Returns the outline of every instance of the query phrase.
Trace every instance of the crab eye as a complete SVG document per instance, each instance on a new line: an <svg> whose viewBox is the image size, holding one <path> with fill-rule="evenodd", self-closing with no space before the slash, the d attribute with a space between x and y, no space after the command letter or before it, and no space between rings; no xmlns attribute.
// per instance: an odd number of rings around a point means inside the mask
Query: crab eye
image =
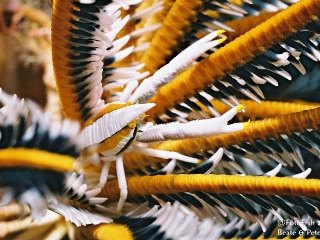
<svg viewBox="0 0 320 240"><path fill-rule="evenodd" d="M130 123L129 122L128 127L132 129L136 127L137 123L138 122L134 121Z"/></svg>

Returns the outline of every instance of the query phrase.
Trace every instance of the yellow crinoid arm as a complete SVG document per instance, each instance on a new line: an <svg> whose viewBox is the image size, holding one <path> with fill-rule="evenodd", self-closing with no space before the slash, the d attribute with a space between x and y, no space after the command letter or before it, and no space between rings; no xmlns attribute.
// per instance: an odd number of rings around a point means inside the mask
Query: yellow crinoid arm
<svg viewBox="0 0 320 240"><path fill-rule="evenodd" d="M22 148L9 148L0 150L0 167L26 167L39 169L44 170L51 170L61 172L65 172L72 171L74 168L75 159L71 157L66 155L62 155L55 153L48 152L43 150Z"/></svg>
<svg viewBox="0 0 320 240"><path fill-rule="evenodd" d="M262 11L257 15L252 15L246 16L233 20L225 21L227 22L223 23L234 31L227 31L224 33L227 37L226 43L231 41L235 39L237 37L241 35L258 25L275 15L275 14L279 12L268 12ZM201 38L201 34L200 36L196 35Z"/></svg>
<svg viewBox="0 0 320 240"><path fill-rule="evenodd" d="M287 177L250 176L226 175L215 175L211 174L207 175L199 174L181 174L179 175L163 175L136 177L127 178L128 190L128 196L144 196L152 194L172 194L184 192L193 192L200 191L212 193L246 194L277 195L299 196L320 197L320 179L299 179ZM117 181L111 181L105 185L100 195L111 200L116 200L119 195L118 185Z"/></svg>
<svg viewBox="0 0 320 240"><path fill-rule="evenodd" d="M156 95L149 101L156 103L156 107L147 112L151 118L161 115L164 111L173 107L176 103L181 102L203 89L210 84L220 79L234 69L248 62L258 54L269 48L274 44L284 39L291 34L305 26L308 23L315 20L320 11L320 6L317 0L300 1L277 14L224 46L199 63L193 66L186 71L180 74L168 84L160 88Z"/></svg>
<svg viewBox="0 0 320 240"><path fill-rule="evenodd" d="M109 224L103 224L95 226L84 227L78 228L76 230L76 235L78 240L84 239L99 240L134 240L134 238L130 230L127 226L119 224L111 223Z"/></svg>
<svg viewBox="0 0 320 240"><path fill-rule="evenodd" d="M165 18L175 1L173 0L164 0L163 3L162 8L163 6L162 10L156 13L149 17L143 22L143 26L149 26L154 24L161 23L163 22ZM153 38L155 34L155 32L150 32L140 38L138 42L147 42L152 41Z"/></svg>
<svg viewBox="0 0 320 240"><path fill-rule="evenodd" d="M164 10L170 9L167 15L163 14L167 12L163 11L155 16L155 18L161 18L156 21L162 20L163 23L159 31L157 31L152 39L150 48L146 51L141 60L145 65L145 69L152 73L165 64L167 60L176 49L178 44L182 39L186 31L190 26L192 22L196 17L198 11L203 7L204 3L203 1L191 0L193 1L178 0L173 3L168 0L164 2ZM229 34L233 38L240 35L275 14L276 13L266 13L262 12L259 16L246 17L236 20L229 21L224 24L234 29L234 31L226 34L229 38ZM216 19L219 15L218 12L210 10L205 10L204 14ZM232 3L240 6L244 3L237 2ZM204 36L198 36L199 39Z"/></svg>
<svg viewBox="0 0 320 240"><path fill-rule="evenodd" d="M76 100L75 92L74 86L72 82L71 71L68 67L70 65L69 58L70 51L68 50L67 41L69 38L69 30L71 27L72 11L74 6L72 1L54 0L52 8L52 54L53 64L55 72L55 77L62 107L66 117L77 120L81 119L81 115L79 111L79 107Z"/></svg>
<svg viewBox="0 0 320 240"><path fill-rule="evenodd" d="M257 118L259 119L266 118L274 117L282 115L285 115L293 113L316 108L320 106L320 104L316 103L305 102L299 101L301 102L292 102L270 101L263 101L260 103L256 103L258 102L252 100L240 99L239 102L246 107L244 112L240 112L238 115L239 119L244 118L253 120ZM221 101L215 99L211 101L212 104L219 113L223 113L229 110L231 108ZM202 106L205 108L202 110L206 111L205 106Z"/></svg>
<svg viewBox="0 0 320 240"><path fill-rule="evenodd" d="M141 60L145 65L145 69L152 74L160 67L164 65L167 59L171 54L179 40L181 39L184 34L185 30L190 26L191 20L195 17L197 13L197 9L201 7L204 2L200 0L194 0L190 1L182 0L177 0L172 6L163 23L161 27L155 35L148 50L144 55Z"/></svg>
<svg viewBox="0 0 320 240"><path fill-rule="evenodd" d="M226 31L227 41L229 42L233 40L237 37L243 34L258 25L265 21L276 14L278 12L266 12L262 11L259 15L256 15L243 17L239 19L228 21L224 23L235 31L227 32Z"/></svg>

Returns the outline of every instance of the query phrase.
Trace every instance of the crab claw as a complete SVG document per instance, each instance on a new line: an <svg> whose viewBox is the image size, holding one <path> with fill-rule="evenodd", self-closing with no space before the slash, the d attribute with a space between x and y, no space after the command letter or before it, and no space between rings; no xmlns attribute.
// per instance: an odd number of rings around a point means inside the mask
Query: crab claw
<svg viewBox="0 0 320 240"><path fill-rule="evenodd" d="M246 107L240 105L231 109L222 115L222 116L209 119L196 120L185 123L177 122L173 122L165 124L159 124L151 127L147 129L138 135L137 140L143 142L149 142L162 141L172 139L181 139L193 137L198 137L209 136L237 131L244 129L249 123L237 123L227 124L238 112L242 111Z"/></svg>

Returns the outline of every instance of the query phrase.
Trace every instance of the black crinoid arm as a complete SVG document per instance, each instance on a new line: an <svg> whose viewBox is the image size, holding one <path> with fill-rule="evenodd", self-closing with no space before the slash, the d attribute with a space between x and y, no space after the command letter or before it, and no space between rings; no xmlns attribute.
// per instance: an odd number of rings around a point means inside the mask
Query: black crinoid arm
<svg viewBox="0 0 320 240"><path fill-rule="evenodd" d="M93 189L89 190L82 175L75 172L75 163L80 154L81 146L81 142L77 136L80 128L76 123L66 120L59 122L52 121L47 113L42 111L41 108L31 101L20 99L16 96L11 96L1 91L0 96L2 107L0 110L0 187L2 191L1 205L6 205L14 201L28 205L33 219L39 219L46 215L48 209L52 210L63 215L66 219L78 225L83 225L104 222L108 222L109 218L89 213L90 205L98 205L104 201L104 199L94 197L99 193L99 189Z"/></svg>

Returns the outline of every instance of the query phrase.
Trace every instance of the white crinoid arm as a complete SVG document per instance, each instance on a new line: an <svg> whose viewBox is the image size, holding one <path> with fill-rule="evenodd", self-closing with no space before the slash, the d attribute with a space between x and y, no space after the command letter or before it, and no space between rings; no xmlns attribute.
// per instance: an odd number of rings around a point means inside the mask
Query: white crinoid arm
<svg viewBox="0 0 320 240"><path fill-rule="evenodd" d="M161 141L171 139L180 139L194 137L200 137L213 135L223 133L227 133L241 130L245 127L246 123L235 123L228 125L228 121L229 121L240 111L245 107L241 105L233 108L228 111L221 116L209 119L197 120L191 121L186 123L174 122L166 124L162 124L153 126L147 129L143 132L138 135L137 140L143 142L150 142Z"/></svg>
<svg viewBox="0 0 320 240"><path fill-rule="evenodd" d="M96 0L80 0L78 1L82 4L91 4L95 3Z"/></svg>
<svg viewBox="0 0 320 240"><path fill-rule="evenodd" d="M128 10L129 6L134 5L135 5L141 2L141 0L114 0L112 1L114 5L119 5L117 6L124 8L122 9ZM82 4L93 4L97 1L95 0L80 0L78 1Z"/></svg>
<svg viewBox="0 0 320 240"><path fill-rule="evenodd" d="M91 224L95 224L106 223L112 222L112 219L97 212L98 211L91 212L86 209L87 207L90 210L96 210L107 200L106 198L98 197L98 195L101 191L101 188L89 189L87 185L84 180L84 176L80 174L73 173L66 176L64 198L57 201L54 197L48 198L48 208L63 216L65 220L69 221L73 223L77 226L83 226ZM68 203L69 199L77 202L77 206L75 207Z"/></svg>
<svg viewBox="0 0 320 240"><path fill-rule="evenodd" d="M188 67L199 57L204 53L210 49L218 45L223 42L226 38L222 38L214 40L216 37L224 32L223 30L218 30L211 33L197 41L180 53L167 64L154 73L154 75L144 80L141 84L136 90L130 98L129 101L133 102L145 102L155 93L158 88L167 83L172 79L179 73Z"/></svg>
<svg viewBox="0 0 320 240"><path fill-rule="evenodd" d="M157 13L162 10L163 10L164 1L155 1L152 5L148 7L138 11L133 14L130 19L131 21L140 20L145 20L152 16L153 14Z"/></svg>

